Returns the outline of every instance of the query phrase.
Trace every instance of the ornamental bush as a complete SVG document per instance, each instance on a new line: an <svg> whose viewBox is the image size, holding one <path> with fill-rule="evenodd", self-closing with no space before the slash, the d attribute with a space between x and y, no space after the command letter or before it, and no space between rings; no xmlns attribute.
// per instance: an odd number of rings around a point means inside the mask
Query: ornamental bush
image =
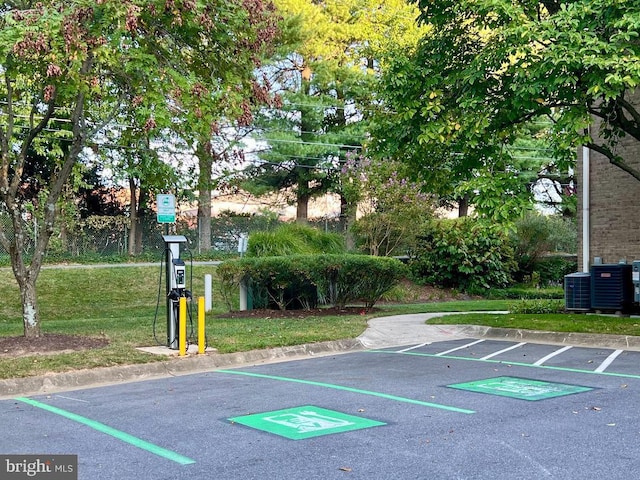
<svg viewBox="0 0 640 480"><path fill-rule="evenodd" d="M575 221L556 216L547 216L537 213L529 213L515 222L515 229L510 236L518 266L513 278L518 282L525 282L537 279L541 285L547 285L553 283L562 283L564 275L577 269L577 264L574 258L568 255L549 256L559 252L570 254L576 252L576 228Z"/></svg>
<svg viewBox="0 0 640 480"><path fill-rule="evenodd" d="M448 288L454 288L469 292L478 292L486 289L506 287L510 282L512 274L516 267L513 257L513 250L504 234L496 228L469 217L454 219L443 219L432 221L420 237L410 265L411 273L416 281Z"/></svg>
<svg viewBox="0 0 640 480"><path fill-rule="evenodd" d="M309 254L336 254L345 252L344 240L341 235L334 233L327 233L310 226L289 223L284 224L272 231L258 232L251 234L248 241L247 256L254 257L279 256Z"/></svg>
<svg viewBox="0 0 640 480"><path fill-rule="evenodd" d="M334 254L325 255L297 255L239 259L225 262L218 266L217 273L221 287L221 295L231 311L241 282L245 282L252 296L254 308L300 309L311 309L320 304L343 308L348 304L359 303L370 309L388 291L407 275L406 266L396 259L384 257L373 257L364 255Z"/></svg>

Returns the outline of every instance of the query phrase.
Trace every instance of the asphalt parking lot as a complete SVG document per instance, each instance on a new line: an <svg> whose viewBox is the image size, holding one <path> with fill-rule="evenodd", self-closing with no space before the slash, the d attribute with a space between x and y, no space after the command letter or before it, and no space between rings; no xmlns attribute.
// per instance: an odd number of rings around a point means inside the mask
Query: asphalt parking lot
<svg viewBox="0 0 640 480"><path fill-rule="evenodd" d="M640 420L640 352L621 349L551 345L469 338L456 339L369 350L239 368L223 368L202 373L10 399L0 401L1 453L68 454L78 455L78 479L168 479L191 478L253 479L278 478L323 479L449 479L632 478L640 468Z"/></svg>

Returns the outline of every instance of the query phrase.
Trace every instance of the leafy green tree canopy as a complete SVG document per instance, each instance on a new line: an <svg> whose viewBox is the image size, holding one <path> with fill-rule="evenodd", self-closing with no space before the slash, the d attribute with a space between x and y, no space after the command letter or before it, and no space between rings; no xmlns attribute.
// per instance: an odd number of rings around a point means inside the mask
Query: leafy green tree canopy
<svg viewBox="0 0 640 480"><path fill-rule="evenodd" d="M640 9L637 2L604 0L417 0L421 20L429 29L416 50L396 55L385 75L384 95L388 114L376 135L379 146L392 155L410 160L433 185L451 185L451 181L468 181L477 172L485 172L485 176L497 178L497 174L515 176L512 145L531 122L549 121L548 139L556 166L565 172L575 157L575 148L582 143L605 155L615 164L640 180L640 173L615 151L618 138L627 135L640 141L640 112L632 99L640 80ZM600 131L587 130L595 117L602 119Z"/></svg>
<svg viewBox="0 0 640 480"><path fill-rule="evenodd" d="M0 4L0 214L10 217L10 228L0 227L0 245L10 253L13 271L21 290L25 336L40 336L40 324L35 285L54 225L57 201L85 147L96 141L107 126L125 109L146 134L191 116L209 121L212 116L198 115L195 105L199 99L203 109L241 108L241 118L246 109L238 99L251 85L246 77L257 65L258 49L273 36L275 26L265 19L271 9L269 3L261 0L65 0L48 0L37 2L14 0ZM45 197L36 214L42 231L32 256L27 260L23 232L26 215L24 172L29 151L44 155L53 166ZM207 124L210 132L216 126Z"/></svg>
<svg viewBox="0 0 640 480"><path fill-rule="evenodd" d="M415 23L418 9L402 0L386 0L382 2L367 0L331 0L323 2L312 0L274 0L281 15L286 19L288 25L296 27L290 38L289 48L264 72L272 79L271 83L281 96L283 105L266 113L259 124L263 139L269 146L268 151L259 153L260 161L244 172L248 180L242 186L254 194L282 191L289 192L288 199L298 207L297 215L298 221L306 221L308 200L328 192L341 193L337 173L347 151L359 151L365 141L369 112L375 100L375 84L381 60L381 51L391 44L416 44L420 30Z"/></svg>

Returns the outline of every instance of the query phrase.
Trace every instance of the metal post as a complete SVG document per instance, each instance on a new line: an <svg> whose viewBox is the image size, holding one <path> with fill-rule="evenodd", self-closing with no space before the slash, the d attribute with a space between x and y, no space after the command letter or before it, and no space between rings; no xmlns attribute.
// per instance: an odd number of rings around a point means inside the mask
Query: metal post
<svg viewBox="0 0 640 480"><path fill-rule="evenodd" d="M239 307L240 311L244 311L248 310L248 304L247 300L248 294L248 290L247 285L245 280L240 281L240 292Z"/></svg>
<svg viewBox="0 0 640 480"><path fill-rule="evenodd" d="M186 297L181 297L179 300L179 350L179 356L186 356L186 337L187 329L186 314L187 310L186 305Z"/></svg>
<svg viewBox="0 0 640 480"><path fill-rule="evenodd" d="M199 297L198 302L198 354L204 354L206 345L205 324L205 300L203 297Z"/></svg>
<svg viewBox="0 0 640 480"><path fill-rule="evenodd" d="M586 273L590 271L590 193L590 149L584 145L582 152L582 271Z"/></svg>
<svg viewBox="0 0 640 480"><path fill-rule="evenodd" d="M204 296L205 306L205 311L209 313L212 309L212 274L206 274L204 278L205 298Z"/></svg>

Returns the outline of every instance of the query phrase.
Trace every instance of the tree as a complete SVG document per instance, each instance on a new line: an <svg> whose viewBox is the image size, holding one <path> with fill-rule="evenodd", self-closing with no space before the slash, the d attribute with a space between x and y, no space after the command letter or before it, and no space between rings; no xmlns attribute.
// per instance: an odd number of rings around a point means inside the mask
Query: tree
<svg viewBox="0 0 640 480"><path fill-rule="evenodd" d="M512 145L532 123L542 119L549 122L548 138L554 168L566 172L574 159L576 146L583 144L606 155L612 163L640 179L640 174L616 153L616 140L625 134L640 140L640 113L631 100L640 79L640 43L638 39L640 12L635 2L614 2L607 0L515 0L444 1L417 0L421 20L429 29L416 50L396 55L396 60L386 73L384 94L388 116L382 124L380 146L395 156L405 156L422 172L430 184L460 182L481 178L502 190L501 182L511 181L521 173L514 166ZM595 116L602 120L601 131L590 136L584 132Z"/></svg>
<svg viewBox="0 0 640 480"><path fill-rule="evenodd" d="M191 68L202 80L193 87L193 95L180 96L180 107L184 121L171 123L171 128L186 144L197 160L198 170L195 188L198 192L198 207L199 245L205 251L211 249L211 194L214 187L214 165L233 157L233 148L238 145L240 137L246 134L245 130L253 121L253 111L259 107L272 105L278 100L269 93L268 88L256 78L255 72L282 40L282 18L276 14L274 4L268 0L243 0L245 12L232 27L239 37L229 36L226 40L225 48L232 53L212 66L206 57L195 56ZM212 75L216 76L214 84L209 86L205 80Z"/></svg>
<svg viewBox="0 0 640 480"><path fill-rule="evenodd" d="M0 229L0 244L9 254L22 299L24 332L27 337L40 336L41 322L37 301L36 282L53 229L57 203L73 169L87 144L96 140L100 131L124 108L135 110L137 118L145 118L140 127L147 133L182 116L179 106L200 93L199 84L204 84L209 91L216 92L219 103L234 102L236 97L234 86L241 86L241 80L221 82L217 73L232 63L248 42L246 20L256 2L198 2L191 0L130 0L68 1L50 0L35 4L29 1L5 1L0 8L0 206L11 221L11 229ZM23 192L25 164L29 150L45 153L54 166L45 197L35 212L42 227L35 250L29 259L25 255L24 220L28 214L28 206ZM201 65L211 65L211 70L200 70Z"/></svg>
<svg viewBox="0 0 640 480"><path fill-rule="evenodd" d="M427 221L433 217L434 203L430 195L423 193L421 184L411 181L405 164L387 159L383 160L373 160L360 155L348 155L341 172L342 193L350 203L358 206L360 216L351 227L357 238L357 244L369 254L379 256L404 255L410 252L415 246L417 236L421 233Z"/></svg>
<svg viewBox="0 0 640 480"><path fill-rule="evenodd" d="M379 66L380 50L389 43L405 44L417 40L419 30L413 21L417 11L401 0L389 0L378 2L356 0L319 2L307 0L277 0L276 4L284 17L299 21L297 42L292 42L292 48L265 70L265 75L282 96L282 107L267 111L261 126L261 136L269 146L268 151L260 153L260 160L246 172L251 181L244 185L257 194L283 190L289 192L292 201L297 207L297 220L305 223L307 219L308 202L313 198L327 192L340 192L338 172L347 152L360 150L365 142L369 113L376 99L373 92Z"/></svg>

